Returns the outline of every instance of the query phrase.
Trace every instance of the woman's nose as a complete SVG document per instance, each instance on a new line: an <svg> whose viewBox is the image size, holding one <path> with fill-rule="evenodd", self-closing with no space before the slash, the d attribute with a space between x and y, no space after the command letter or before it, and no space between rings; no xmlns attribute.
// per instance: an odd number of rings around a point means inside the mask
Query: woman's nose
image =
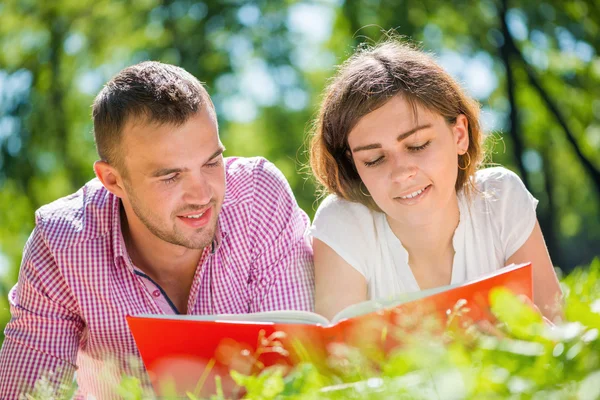
<svg viewBox="0 0 600 400"><path fill-rule="evenodd" d="M407 157L395 157L392 161L391 179L395 182L401 182L411 178L415 176L417 171L417 167L415 163Z"/></svg>

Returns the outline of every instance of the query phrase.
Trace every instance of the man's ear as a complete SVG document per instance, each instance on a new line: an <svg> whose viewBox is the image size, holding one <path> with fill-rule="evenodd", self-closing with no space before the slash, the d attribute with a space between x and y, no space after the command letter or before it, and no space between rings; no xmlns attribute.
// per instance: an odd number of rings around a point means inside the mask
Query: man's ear
<svg viewBox="0 0 600 400"><path fill-rule="evenodd" d="M463 114L459 114L456 119L455 123L452 127L453 134L455 139L459 155L464 154L468 150L469 146L469 140L468 121L467 117Z"/></svg>
<svg viewBox="0 0 600 400"><path fill-rule="evenodd" d="M122 176L119 173L113 166L104 161L99 160L94 163L94 171L97 177L101 182L106 189L119 198L123 198L125 195Z"/></svg>

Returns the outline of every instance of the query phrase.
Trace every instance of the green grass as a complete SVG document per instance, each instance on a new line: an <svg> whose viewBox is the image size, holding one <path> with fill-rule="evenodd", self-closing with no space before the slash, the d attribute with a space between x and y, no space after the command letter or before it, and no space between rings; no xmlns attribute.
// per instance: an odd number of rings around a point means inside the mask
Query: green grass
<svg viewBox="0 0 600 400"><path fill-rule="evenodd" d="M472 326L465 330L447 326L442 335L432 333L425 322L420 330L412 336L402 332L403 345L384 357L367 356L355 349L340 345L331 349L328 374L309 363L302 363L285 376L280 368L268 368L254 376L245 376L232 372L233 379L246 390L246 398L265 400L272 399L379 399L383 398L412 399L570 399L600 400L600 260L596 258L588 268L579 268L561 281L565 297L565 322L555 327L548 327L531 308L506 291L498 290L491 296L492 310L500 322L497 328L503 335L486 334ZM136 378L124 377L119 390L124 399L139 400L144 398L142 390ZM216 393L210 399L224 399L222 393ZM48 399L39 393L30 398ZM194 396L189 393L188 399L196 400Z"/></svg>

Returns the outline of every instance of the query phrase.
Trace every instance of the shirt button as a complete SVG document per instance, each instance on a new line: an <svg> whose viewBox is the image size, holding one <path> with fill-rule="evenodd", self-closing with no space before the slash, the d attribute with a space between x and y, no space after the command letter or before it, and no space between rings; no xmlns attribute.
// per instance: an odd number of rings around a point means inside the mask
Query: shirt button
<svg viewBox="0 0 600 400"><path fill-rule="evenodd" d="M156 291L152 291L154 292L152 293L154 297L160 297L160 291L158 290L154 290Z"/></svg>

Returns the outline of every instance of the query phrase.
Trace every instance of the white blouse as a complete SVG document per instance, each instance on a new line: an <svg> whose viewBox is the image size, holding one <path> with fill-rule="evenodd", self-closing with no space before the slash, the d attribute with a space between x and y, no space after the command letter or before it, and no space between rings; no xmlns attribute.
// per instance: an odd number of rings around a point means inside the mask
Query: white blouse
<svg viewBox="0 0 600 400"><path fill-rule="evenodd" d="M506 262L528 239L536 223L536 207L538 202L529 192L516 174L502 167L478 170L475 175L475 183L478 190L473 193L469 201L462 191L458 196L460 220L453 237L453 244L455 252L451 280L452 284L474 279L504 266ZM408 253L391 229L383 213L373 211L361 204L347 201L331 194L320 204L309 233L326 244L367 279L369 299L383 298L403 293L419 291L420 289L408 263Z"/></svg>

